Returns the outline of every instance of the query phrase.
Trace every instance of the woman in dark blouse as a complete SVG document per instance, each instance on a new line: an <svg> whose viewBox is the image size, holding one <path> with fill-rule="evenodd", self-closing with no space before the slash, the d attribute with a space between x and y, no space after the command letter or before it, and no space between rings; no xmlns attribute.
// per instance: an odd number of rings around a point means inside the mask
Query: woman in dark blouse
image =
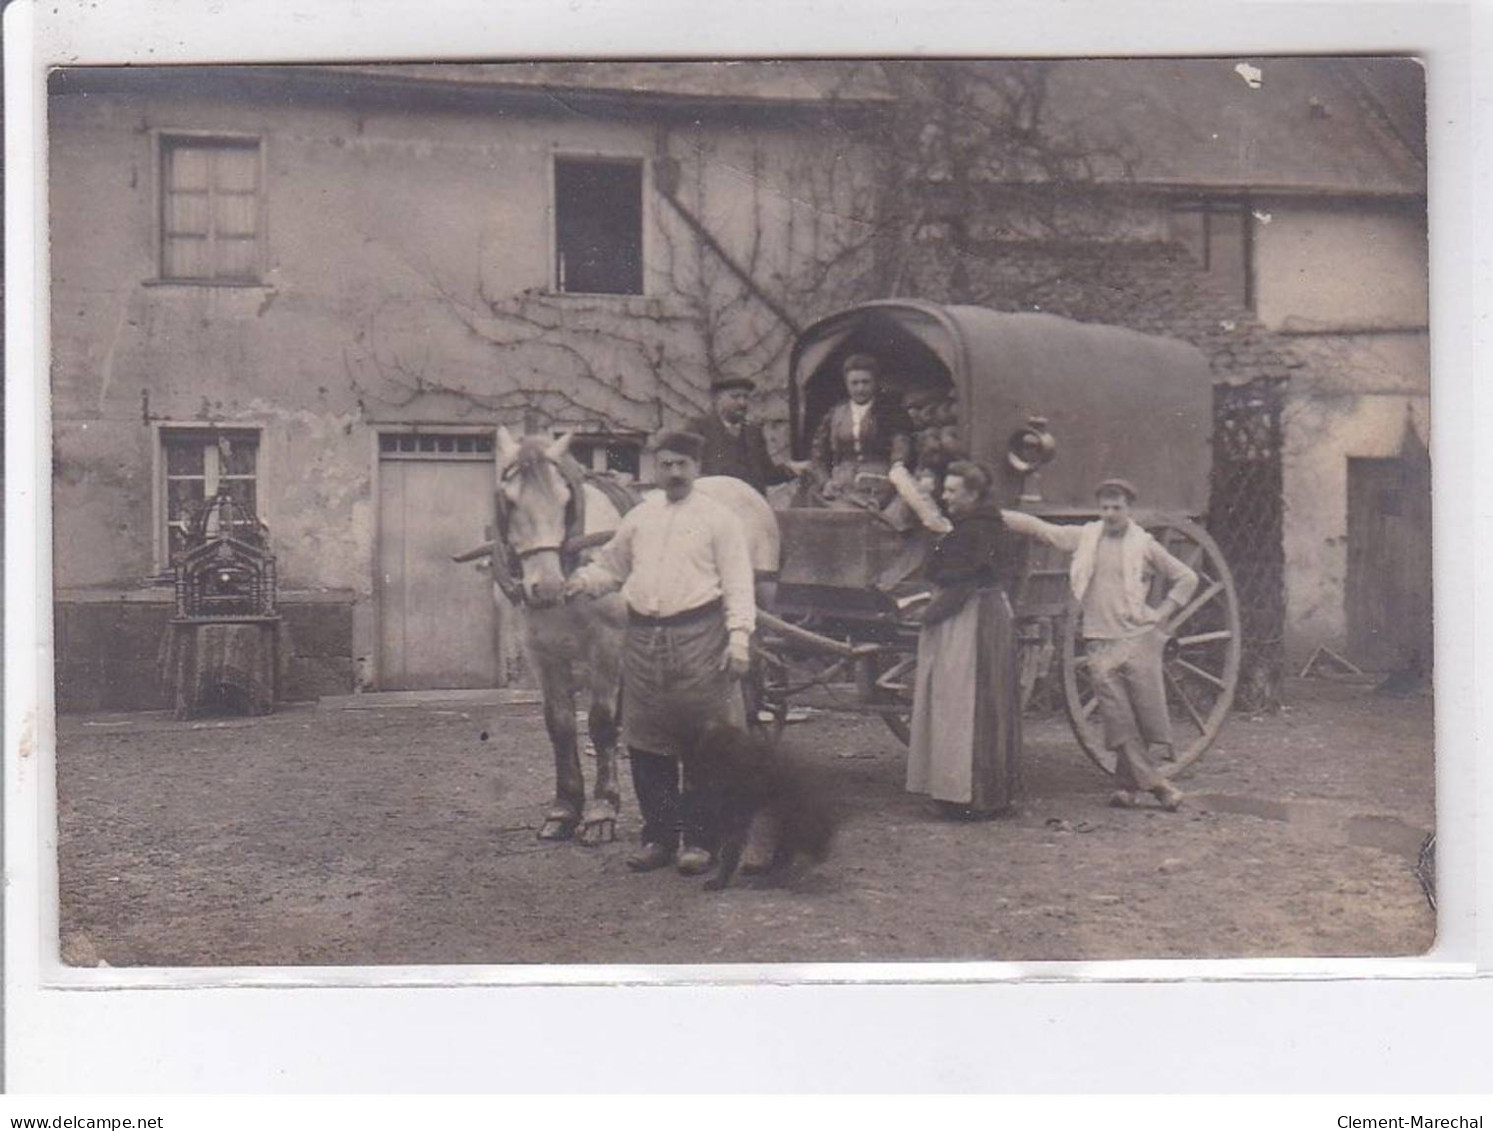
<svg viewBox="0 0 1493 1131"><path fill-rule="evenodd" d="M956 461L947 468L942 493L954 528L935 542L925 572L935 591L924 613L918 652L907 781L908 791L932 796L950 816L985 816L1008 808L1016 788L1021 738L1015 628L1007 593L1012 547L998 509L989 498L993 478L982 466L968 461Z"/></svg>

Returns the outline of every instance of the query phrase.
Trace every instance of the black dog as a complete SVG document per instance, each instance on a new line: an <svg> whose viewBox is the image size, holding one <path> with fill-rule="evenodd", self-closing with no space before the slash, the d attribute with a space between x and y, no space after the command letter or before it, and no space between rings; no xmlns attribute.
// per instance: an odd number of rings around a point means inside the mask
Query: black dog
<svg viewBox="0 0 1493 1131"><path fill-rule="evenodd" d="M720 861L718 871L704 886L716 892L729 885L739 866L744 874L756 874L790 862L801 853L819 861L826 859L838 821L823 789L814 783L801 765L796 765L780 746L776 748L761 736L738 729L721 727L708 731L701 746L711 761L720 824Z"/></svg>

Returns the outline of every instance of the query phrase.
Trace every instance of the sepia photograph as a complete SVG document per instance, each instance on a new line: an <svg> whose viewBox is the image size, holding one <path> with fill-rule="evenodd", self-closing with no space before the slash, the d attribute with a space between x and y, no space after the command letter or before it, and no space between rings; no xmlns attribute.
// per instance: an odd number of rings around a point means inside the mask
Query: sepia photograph
<svg viewBox="0 0 1493 1131"><path fill-rule="evenodd" d="M45 141L50 248L51 560L59 949L65 967L693 966L1397 957L1425 955L1437 941L1426 64L1411 56L1240 56L64 65L47 75Z"/></svg>

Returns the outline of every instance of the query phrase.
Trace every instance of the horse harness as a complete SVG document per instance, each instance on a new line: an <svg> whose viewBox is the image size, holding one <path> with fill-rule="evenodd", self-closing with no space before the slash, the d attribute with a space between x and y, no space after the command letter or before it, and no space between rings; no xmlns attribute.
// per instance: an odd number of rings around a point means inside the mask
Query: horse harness
<svg viewBox="0 0 1493 1131"><path fill-rule="evenodd" d="M495 524L491 549L493 579L509 602L516 605L524 604L526 600L522 584L522 561L539 553L553 552L559 555L562 574L568 577L579 564L582 553L608 542L614 531L585 534L585 485L590 484L598 488L618 510L619 515L626 514L639 500L634 493L611 477L584 471L573 459L556 460L546 456L546 461L554 465L565 480L571 495L566 507L565 538L560 544L542 544L515 550L509 543L509 502L501 486L521 470L521 462L516 460L500 475L500 487L495 493Z"/></svg>

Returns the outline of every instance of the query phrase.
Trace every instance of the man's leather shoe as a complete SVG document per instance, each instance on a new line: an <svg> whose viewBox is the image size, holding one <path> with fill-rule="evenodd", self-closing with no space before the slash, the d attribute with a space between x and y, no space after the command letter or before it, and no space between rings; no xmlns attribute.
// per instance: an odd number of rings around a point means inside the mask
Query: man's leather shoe
<svg viewBox="0 0 1493 1131"><path fill-rule="evenodd" d="M651 871L668 865L674 858L675 852L665 845L656 843L647 843L637 852L627 858L626 863L628 868L637 872Z"/></svg>
<svg viewBox="0 0 1493 1131"><path fill-rule="evenodd" d="M676 866L678 872L683 875L690 876L697 876L708 872L713 866L715 862L711 853L702 848L690 846L679 853Z"/></svg>

